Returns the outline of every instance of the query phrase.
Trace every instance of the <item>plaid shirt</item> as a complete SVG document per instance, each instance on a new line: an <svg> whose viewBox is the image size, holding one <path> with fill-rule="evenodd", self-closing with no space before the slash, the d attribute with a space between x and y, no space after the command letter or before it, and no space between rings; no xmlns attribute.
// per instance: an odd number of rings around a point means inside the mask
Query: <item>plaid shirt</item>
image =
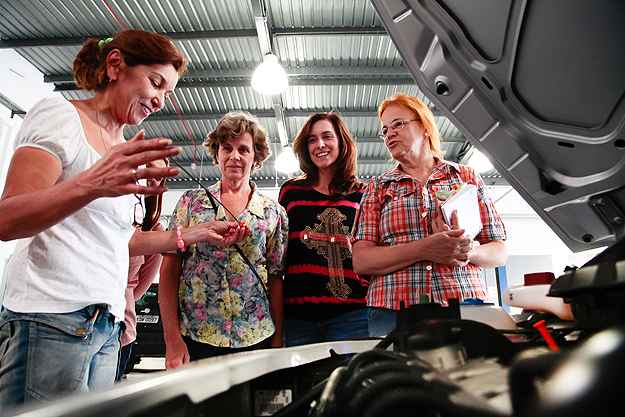
<svg viewBox="0 0 625 417"><path fill-rule="evenodd" d="M431 220L436 210L436 192L440 190L450 190L465 182L478 186L478 198L483 228L476 238L481 244L506 239L505 228L492 202L486 193L485 185L480 176L469 167L438 159L431 174L424 186L402 171L399 166L370 181L361 201L361 206L354 225L353 242L361 240L371 241L381 246L391 246L425 238L432 234ZM430 301L446 304L446 299L455 298L462 300L468 298L486 299L486 294L482 281L479 267L471 263L463 267L452 267L423 260L403 269L385 275L371 276L367 299L368 306L399 310L401 300L406 306Z"/></svg>

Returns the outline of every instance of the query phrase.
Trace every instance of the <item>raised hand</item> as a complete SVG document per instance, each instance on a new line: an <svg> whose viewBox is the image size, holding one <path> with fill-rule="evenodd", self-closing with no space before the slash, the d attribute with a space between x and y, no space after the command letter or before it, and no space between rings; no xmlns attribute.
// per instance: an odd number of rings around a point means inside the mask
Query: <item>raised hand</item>
<svg viewBox="0 0 625 417"><path fill-rule="evenodd" d="M158 194L163 192L167 189L162 183L149 181L148 185L142 185L138 183L138 179L158 179L176 176L179 171L175 168L161 167L152 165L141 169L137 167L155 161L177 155L181 150L177 147L171 146L172 140L164 138L144 139L143 129L126 143L114 146L95 164L87 170L81 173L77 179L80 183L84 184L99 197L113 197L128 194Z"/></svg>

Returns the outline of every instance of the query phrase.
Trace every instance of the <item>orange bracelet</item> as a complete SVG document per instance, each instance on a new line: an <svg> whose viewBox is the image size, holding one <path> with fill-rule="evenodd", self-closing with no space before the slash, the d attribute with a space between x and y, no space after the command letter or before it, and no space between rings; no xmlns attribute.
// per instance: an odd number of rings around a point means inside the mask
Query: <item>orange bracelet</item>
<svg viewBox="0 0 625 417"><path fill-rule="evenodd" d="M186 251L185 250L185 244L182 238L182 234L181 227L180 225L176 225L175 232L176 230L176 245L178 249L182 252Z"/></svg>

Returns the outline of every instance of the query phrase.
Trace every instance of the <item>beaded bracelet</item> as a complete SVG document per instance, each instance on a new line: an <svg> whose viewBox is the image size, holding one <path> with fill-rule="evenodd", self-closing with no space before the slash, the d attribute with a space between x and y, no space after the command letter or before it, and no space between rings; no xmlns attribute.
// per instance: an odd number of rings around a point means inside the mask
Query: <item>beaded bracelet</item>
<svg viewBox="0 0 625 417"><path fill-rule="evenodd" d="M177 225L175 229L176 233L176 245L179 251L184 252L185 250L185 244L182 238L182 229L180 225Z"/></svg>

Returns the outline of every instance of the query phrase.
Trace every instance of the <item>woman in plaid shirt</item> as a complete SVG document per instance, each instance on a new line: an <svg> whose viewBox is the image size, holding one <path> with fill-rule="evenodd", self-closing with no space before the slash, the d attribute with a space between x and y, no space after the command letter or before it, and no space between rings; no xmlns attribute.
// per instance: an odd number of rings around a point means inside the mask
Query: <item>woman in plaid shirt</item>
<svg viewBox="0 0 625 417"><path fill-rule="evenodd" d="M443 160L438 132L433 115L426 105L414 96L398 95L383 101L377 113L382 126L380 135L398 166L371 180L363 196L353 232L353 268L356 273L370 276L367 304L369 308L369 336L382 336L394 329L396 314L401 302L408 306L420 303L434 302L445 304L450 297L462 300L485 300L486 294L480 274L480 267L495 267L505 263L507 254L504 242L506 238L505 228L478 174L469 167ZM473 241L465 236L463 230L456 227L448 228L441 219L439 199L447 192L459 187L463 183L475 184L478 189L478 200L483 228Z"/></svg>

